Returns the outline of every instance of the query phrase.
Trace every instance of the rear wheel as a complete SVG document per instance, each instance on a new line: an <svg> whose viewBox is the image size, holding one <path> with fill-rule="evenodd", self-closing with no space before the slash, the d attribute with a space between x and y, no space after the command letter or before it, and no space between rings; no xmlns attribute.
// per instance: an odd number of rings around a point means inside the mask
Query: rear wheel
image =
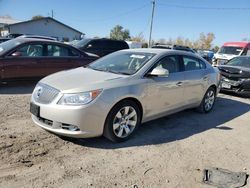
<svg viewBox="0 0 250 188"><path fill-rule="evenodd" d="M140 110L138 106L135 102L129 100L125 100L120 102L113 107L108 115L105 123L104 132L104 136L110 140L114 142L121 142L127 140L136 130L140 124L141 122L141 114Z"/></svg>
<svg viewBox="0 0 250 188"><path fill-rule="evenodd" d="M207 113L211 111L214 105L215 100L216 96L215 89L212 87L210 87L205 94L201 103L199 107L198 106L198 111L202 113Z"/></svg>

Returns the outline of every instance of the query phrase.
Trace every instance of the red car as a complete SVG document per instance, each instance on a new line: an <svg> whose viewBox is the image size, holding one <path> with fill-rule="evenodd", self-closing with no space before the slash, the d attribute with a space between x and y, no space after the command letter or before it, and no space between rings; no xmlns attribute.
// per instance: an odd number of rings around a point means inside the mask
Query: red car
<svg viewBox="0 0 250 188"><path fill-rule="evenodd" d="M29 38L17 38L5 42L0 44L0 82L4 81L24 79L29 79L40 78L59 71L84 66L99 58L97 55L92 54L83 52L69 45L60 42L49 40Z"/></svg>

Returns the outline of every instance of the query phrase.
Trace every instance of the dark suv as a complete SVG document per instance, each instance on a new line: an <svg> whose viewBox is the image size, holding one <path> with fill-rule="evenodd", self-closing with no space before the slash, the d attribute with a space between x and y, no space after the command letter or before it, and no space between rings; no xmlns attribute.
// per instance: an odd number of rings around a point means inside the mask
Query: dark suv
<svg viewBox="0 0 250 188"><path fill-rule="evenodd" d="M120 40L104 39L83 39L73 44L73 46L83 51L92 53L97 55L101 57L116 51L129 48L128 44L124 41Z"/></svg>

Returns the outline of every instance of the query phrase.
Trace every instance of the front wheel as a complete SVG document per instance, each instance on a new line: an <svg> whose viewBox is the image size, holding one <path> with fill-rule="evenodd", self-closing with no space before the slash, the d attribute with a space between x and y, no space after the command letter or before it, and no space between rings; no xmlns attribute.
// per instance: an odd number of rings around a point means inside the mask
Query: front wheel
<svg viewBox="0 0 250 188"><path fill-rule="evenodd" d="M202 113L207 113L211 111L214 105L215 100L216 96L215 89L211 87L210 87L205 94L201 103L199 107L198 106L198 111Z"/></svg>
<svg viewBox="0 0 250 188"><path fill-rule="evenodd" d="M107 117L104 128L104 136L110 140L114 142L121 142L127 140L136 130L140 124L141 122L141 114L140 110L138 106L135 102L128 100L124 100L115 105L111 110Z"/></svg>

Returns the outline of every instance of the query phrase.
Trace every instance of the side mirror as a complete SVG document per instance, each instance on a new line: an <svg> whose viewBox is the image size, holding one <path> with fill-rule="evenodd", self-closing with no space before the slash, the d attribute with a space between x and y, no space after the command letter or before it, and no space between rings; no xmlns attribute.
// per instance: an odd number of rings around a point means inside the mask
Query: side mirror
<svg viewBox="0 0 250 188"><path fill-rule="evenodd" d="M169 71L168 70L161 67L157 67L153 69L151 73L148 74L152 76L164 77L168 77L169 75Z"/></svg>
<svg viewBox="0 0 250 188"><path fill-rule="evenodd" d="M89 44L87 47L87 49L92 47L92 44Z"/></svg>
<svg viewBox="0 0 250 188"><path fill-rule="evenodd" d="M12 52L11 56L16 57L22 56L22 53L18 51L17 51L13 53Z"/></svg>

